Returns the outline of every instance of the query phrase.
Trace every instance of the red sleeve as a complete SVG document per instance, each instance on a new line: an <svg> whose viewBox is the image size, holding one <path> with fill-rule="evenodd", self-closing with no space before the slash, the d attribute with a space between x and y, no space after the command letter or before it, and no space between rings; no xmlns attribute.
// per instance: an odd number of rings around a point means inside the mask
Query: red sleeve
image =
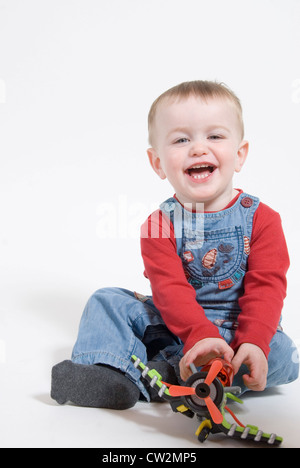
<svg viewBox="0 0 300 468"><path fill-rule="evenodd" d="M145 276L150 280L154 304L160 312L163 319L169 329L184 342L184 352L187 352L195 343L204 338L210 337L221 338L217 327L210 322L206 317L203 309L196 300L196 294L195 290L188 282L186 278L180 257L177 255L176 242L173 227L169 220L160 210L149 217L142 227L141 232L141 248L145 269Z"/></svg>
<svg viewBox="0 0 300 468"><path fill-rule="evenodd" d="M244 284L244 293L239 302L241 310L238 320L238 328L231 346L235 350L243 343L251 343L260 347L268 358L269 344L276 331L279 322L287 287L286 276L289 265L289 256L279 214L274 211L266 205L261 202L254 216L249 258L248 259L248 270L245 275Z"/></svg>

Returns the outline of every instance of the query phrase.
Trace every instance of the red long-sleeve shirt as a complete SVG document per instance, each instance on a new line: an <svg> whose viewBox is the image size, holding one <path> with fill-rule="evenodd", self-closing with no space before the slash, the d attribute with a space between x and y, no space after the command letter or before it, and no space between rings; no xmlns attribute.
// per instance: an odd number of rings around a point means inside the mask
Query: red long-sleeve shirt
<svg viewBox="0 0 300 468"><path fill-rule="evenodd" d="M260 347L268 358L269 344L277 329L286 293L286 275L289 265L289 256L279 214L261 202L254 215L247 271L244 278L244 293L239 300L241 311L238 318L238 327L231 345L235 351L243 343L251 343ZM220 338L218 328L208 320L202 307L196 300L196 291L188 282L185 275L181 260L177 253L173 227L165 218L162 212L158 211L156 216L151 215L142 226L141 233L141 248L145 269L145 276L150 280L154 304L160 312L168 328L184 342L184 352L188 351L199 340L209 337ZM238 195L226 208L234 204L242 191ZM156 237L151 236L151 232L159 233Z"/></svg>

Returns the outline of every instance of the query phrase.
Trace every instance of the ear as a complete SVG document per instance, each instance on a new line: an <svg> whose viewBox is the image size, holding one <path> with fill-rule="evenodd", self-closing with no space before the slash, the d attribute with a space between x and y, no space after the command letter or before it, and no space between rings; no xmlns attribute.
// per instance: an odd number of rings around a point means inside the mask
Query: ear
<svg viewBox="0 0 300 468"><path fill-rule="evenodd" d="M149 148L147 151L148 157L151 165L153 169L158 175L161 179L166 179L166 176L163 170L161 163L161 161L155 149L153 148Z"/></svg>
<svg viewBox="0 0 300 468"><path fill-rule="evenodd" d="M249 142L244 140L240 143L237 153L237 155L235 168L235 172L240 172L246 160L248 154L249 146Z"/></svg>

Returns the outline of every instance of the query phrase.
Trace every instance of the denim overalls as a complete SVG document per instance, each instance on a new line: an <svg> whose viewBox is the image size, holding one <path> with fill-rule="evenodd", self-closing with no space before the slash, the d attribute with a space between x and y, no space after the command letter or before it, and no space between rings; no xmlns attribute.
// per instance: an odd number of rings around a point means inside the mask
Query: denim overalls
<svg viewBox="0 0 300 468"><path fill-rule="evenodd" d="M197 300L204 309L207 318L217 326L220 334L229 344L233 339L240 310L238 299L243 293L243 280L247 267L247 259L250 251L253 217L259 203L258 198L242 193L232 207L219 212L207 213L194 213L186 209L173 197L164 202L160 208L174 226L177 248L188 281L195 288ZM81 364L92 364L101 363L120 369L139 387L142 394L149 400L149 396L140 378L140 373L130 361L131 355L136 355L144 362L151 360L166 360L172 365L179 377L179 362L182 356L183 342L168 330L154 304L151 296L145 296L120 288L104 288L95 292L86 305L80 324L78 336L72 355L73 362ZM290 382L298 377L298 357L296 347L287 335L279 329L270 343L269 368L267 387ZM247 390L242 379L242 374L247 373L247 368L243 365L234 379L234 385L239 385L243 392Z"/></svg>
<svg viewBox="0 0 300 468"><path fill-rule="evenodd" d="M226 340L226 329L231 329L237 326L237 318L240 311L238 300L243 293L243 281L247 266L247 261L250 250L250 243L252 231L253 216L259 204L259 199L245 194L241 194L235 204L229 208L219 212L205 213L197 213L186 210L175 198L170 198L159 207L170 219L174 227L177 249L177 253L181 259L188 282L195 288L197 301L204 309L207 317L217 325L222 325L222 335Z"/></svg>

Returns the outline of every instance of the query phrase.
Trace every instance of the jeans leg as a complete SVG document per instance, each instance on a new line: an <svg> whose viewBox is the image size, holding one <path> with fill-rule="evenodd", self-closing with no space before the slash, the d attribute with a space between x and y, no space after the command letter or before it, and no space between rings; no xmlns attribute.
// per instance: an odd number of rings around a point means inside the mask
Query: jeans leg
<svg viewBox="0 0 300 468"><path fill-rule="evenodd" d="M79 364L105 364L121 370L131 380L138 386L145 397L149 400L149 395L140 379L140 371L133 366L130 359L133 354L137 356L144 362L148 362L147 346L154 354L153 342L162 347L171 343L168 337L164 345L167 329L158 311L150 298L144 302L137 299L134 293L125 289L113 288L105 288L95 292L89 300L86 306L80 323L78 335L72 354L72 362ZM148 327L150 333L146 333Z"/></svg>
<svg viewBox="0 0 300 468"><path fill-rule="evenodd" d="M296 346L293 342L284 332L279 330L274 336L270 344L270 353L268 359L268 364L269 368L267 382L267 387L271 387L289 383L296 380L298 378L299 370L299 358Z"/></svg>

